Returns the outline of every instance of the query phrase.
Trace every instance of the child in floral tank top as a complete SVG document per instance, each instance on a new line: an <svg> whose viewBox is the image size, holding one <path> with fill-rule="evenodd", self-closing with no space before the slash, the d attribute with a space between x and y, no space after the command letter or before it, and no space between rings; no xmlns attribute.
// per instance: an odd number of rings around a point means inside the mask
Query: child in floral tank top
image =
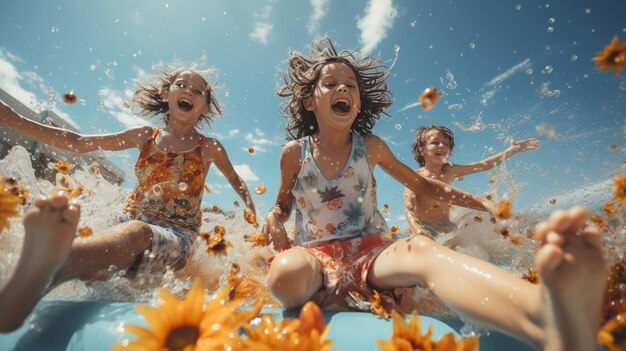
<svg viewBox="0 0 626 351"><path fill-rule="evenodd" d="M288 78L277 94L288 99L283 113L288 117L289 142L284 147L280 158L281 179L276 204L266 218L263 231L280 253L271 262L268 278L269 290L285 308L299 307L309 300L315 300L324 307L369 308L373 288L388 296L384 307L407 311L408 292L416 285L428 286L435 295L456 311L480 324L500 330L543 350L594 350L603 292L604 266L601 250L601 237L597 228L585 225L586 211L580 207L555 213L537 228L536 235L543 246L537 253L537 267L542 283L534 285L491 264L445 248L423 234L395 241L385 238L386 227L376 208L375 183L371 171L377 165L406 187L426 198L493 213L493 205L485 199L459 190L439 181L425 178L400 162L382 140L370 133L377 119L393 101L385 83L389 71L374 57L356 58L353 52L337 52L328 38L315 41L310 58L296 52L290 53ZM282 224L289 218L294 202L296 206L296 230L293 247Z"/></svg>

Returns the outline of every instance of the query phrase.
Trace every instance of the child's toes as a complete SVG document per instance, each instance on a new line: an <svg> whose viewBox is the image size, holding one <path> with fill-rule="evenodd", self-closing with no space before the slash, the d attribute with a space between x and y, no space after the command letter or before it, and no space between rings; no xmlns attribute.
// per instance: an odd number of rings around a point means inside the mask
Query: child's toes
<svg viewBox="0 0 626 351"><path fill-rule="evenodd" d="M77 225L80 215L80 205L76 204L71 204L65 208L62 212L62 216L63 220L73 225Z"/></svg>
<svg viewBox="0 0 626 351"><path fill-rule="evenodd" d="M538 268L540 274L545 274L553 270L560 264L563 259L564 252L560 246L548 244L541 248L537 254L536 259L536 264Z"/></svg>
<svg viewBox="0 0 626 351"><path fill-rule="evenodd" d="M60 210L66 207L67 207L69 199L61 191L58 195L52 196L49 200L52 207L56 209Z"/></svg>
<svg viewBox="0 0 626 351"><path fill-rule="evenodd" d="M585 244L594 248L598 250L602 250L603 246L602 234L598 227L594 225L586 226L582 231L582 236Z"/></svg>

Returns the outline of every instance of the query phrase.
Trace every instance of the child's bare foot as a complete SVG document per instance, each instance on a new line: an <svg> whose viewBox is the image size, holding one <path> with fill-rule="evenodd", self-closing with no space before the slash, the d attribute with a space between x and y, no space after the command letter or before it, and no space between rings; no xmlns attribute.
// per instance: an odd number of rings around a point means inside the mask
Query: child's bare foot
<svg viewBox="0 0 626 351"><path fill-rule="evenodd" d="M553 212L548 221L537 225L536 237L542 246L536 257L537 268L544 290L546 321L546 337L544 350L553 350L584 351L597 349L596 342L596 334L599 326L606 274L606 268L603 260L601 234L595 226L586 226L587 211L579 206L566 211L560 210Z"/></svg>
<svg viewBox="0 0 626 351"><path fill-rule="evenodd" d="M21 255L15 270L4 287L0 291L0 308L3 312L0 316L0 331L5 332L15 330L21 325L32 309L45 292L54 275L62 266L68 258L73 242L80 213L78 204L68 204L68 198L62 195L58 195L45 200L37 200L34 207L26 213L23 221L25 233L24 242Z"/></svg>

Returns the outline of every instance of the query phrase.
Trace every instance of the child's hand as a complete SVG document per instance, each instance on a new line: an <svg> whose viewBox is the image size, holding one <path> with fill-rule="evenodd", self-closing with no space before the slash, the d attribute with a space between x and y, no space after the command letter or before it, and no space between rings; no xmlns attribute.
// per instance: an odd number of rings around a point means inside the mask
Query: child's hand
<svg viewBox="0 0 626 351"><path fill-rule="evenodd" d="M274 212L270 211L266 218L263 226L262 233L266 238L268 242L271 242L275 250L279 252L289 249L292 246L286 232L284 226L282 222L278 220L277 216Z"/></svg>
<svg viewBox="0 0 626 351"><path fill-rule="evenodd" d="M530 150L537 149L539 146L538 140L534 138L519 141L511 140L511 144L509 148L515 153L520 152L522 152Z"/></svg>

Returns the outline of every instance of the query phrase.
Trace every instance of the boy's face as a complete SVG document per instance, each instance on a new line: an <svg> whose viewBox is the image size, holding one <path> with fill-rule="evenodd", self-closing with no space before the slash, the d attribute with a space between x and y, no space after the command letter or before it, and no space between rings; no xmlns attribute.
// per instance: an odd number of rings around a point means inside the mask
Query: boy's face
<svg viewBox="0 0 626 351"><path fill-rule="evenodd" d="M341 63L333 62L325 65L321 68L319 78L314 88L313 95L304 101L304 105L307 110L314 112L319 126L325 125L340 129L350 128L356 117L360 111L360 98L359 89L356 77L353 71L348 65Z"/></svg>
<svg viewBox="0 0 626 351"><path fill-rule="evenodd" d="M182 122L189 122L195 124L200 116L209 112L209 108L206 101L207 87L206 81L199 75L193 72L185 71L179 74L171 85L167 94L170 117L170 121L172 118Z"/></svg>
<svg viewBox="0 0 626 351"><path fill-rule="evenodd" d="M424 158L426 164L435 162L444 164L447 163L451 153L450 146L450 142L446 136L436 129L431 129L425 133L423 138L424 144L422 147L421 153Z"/></svg>

